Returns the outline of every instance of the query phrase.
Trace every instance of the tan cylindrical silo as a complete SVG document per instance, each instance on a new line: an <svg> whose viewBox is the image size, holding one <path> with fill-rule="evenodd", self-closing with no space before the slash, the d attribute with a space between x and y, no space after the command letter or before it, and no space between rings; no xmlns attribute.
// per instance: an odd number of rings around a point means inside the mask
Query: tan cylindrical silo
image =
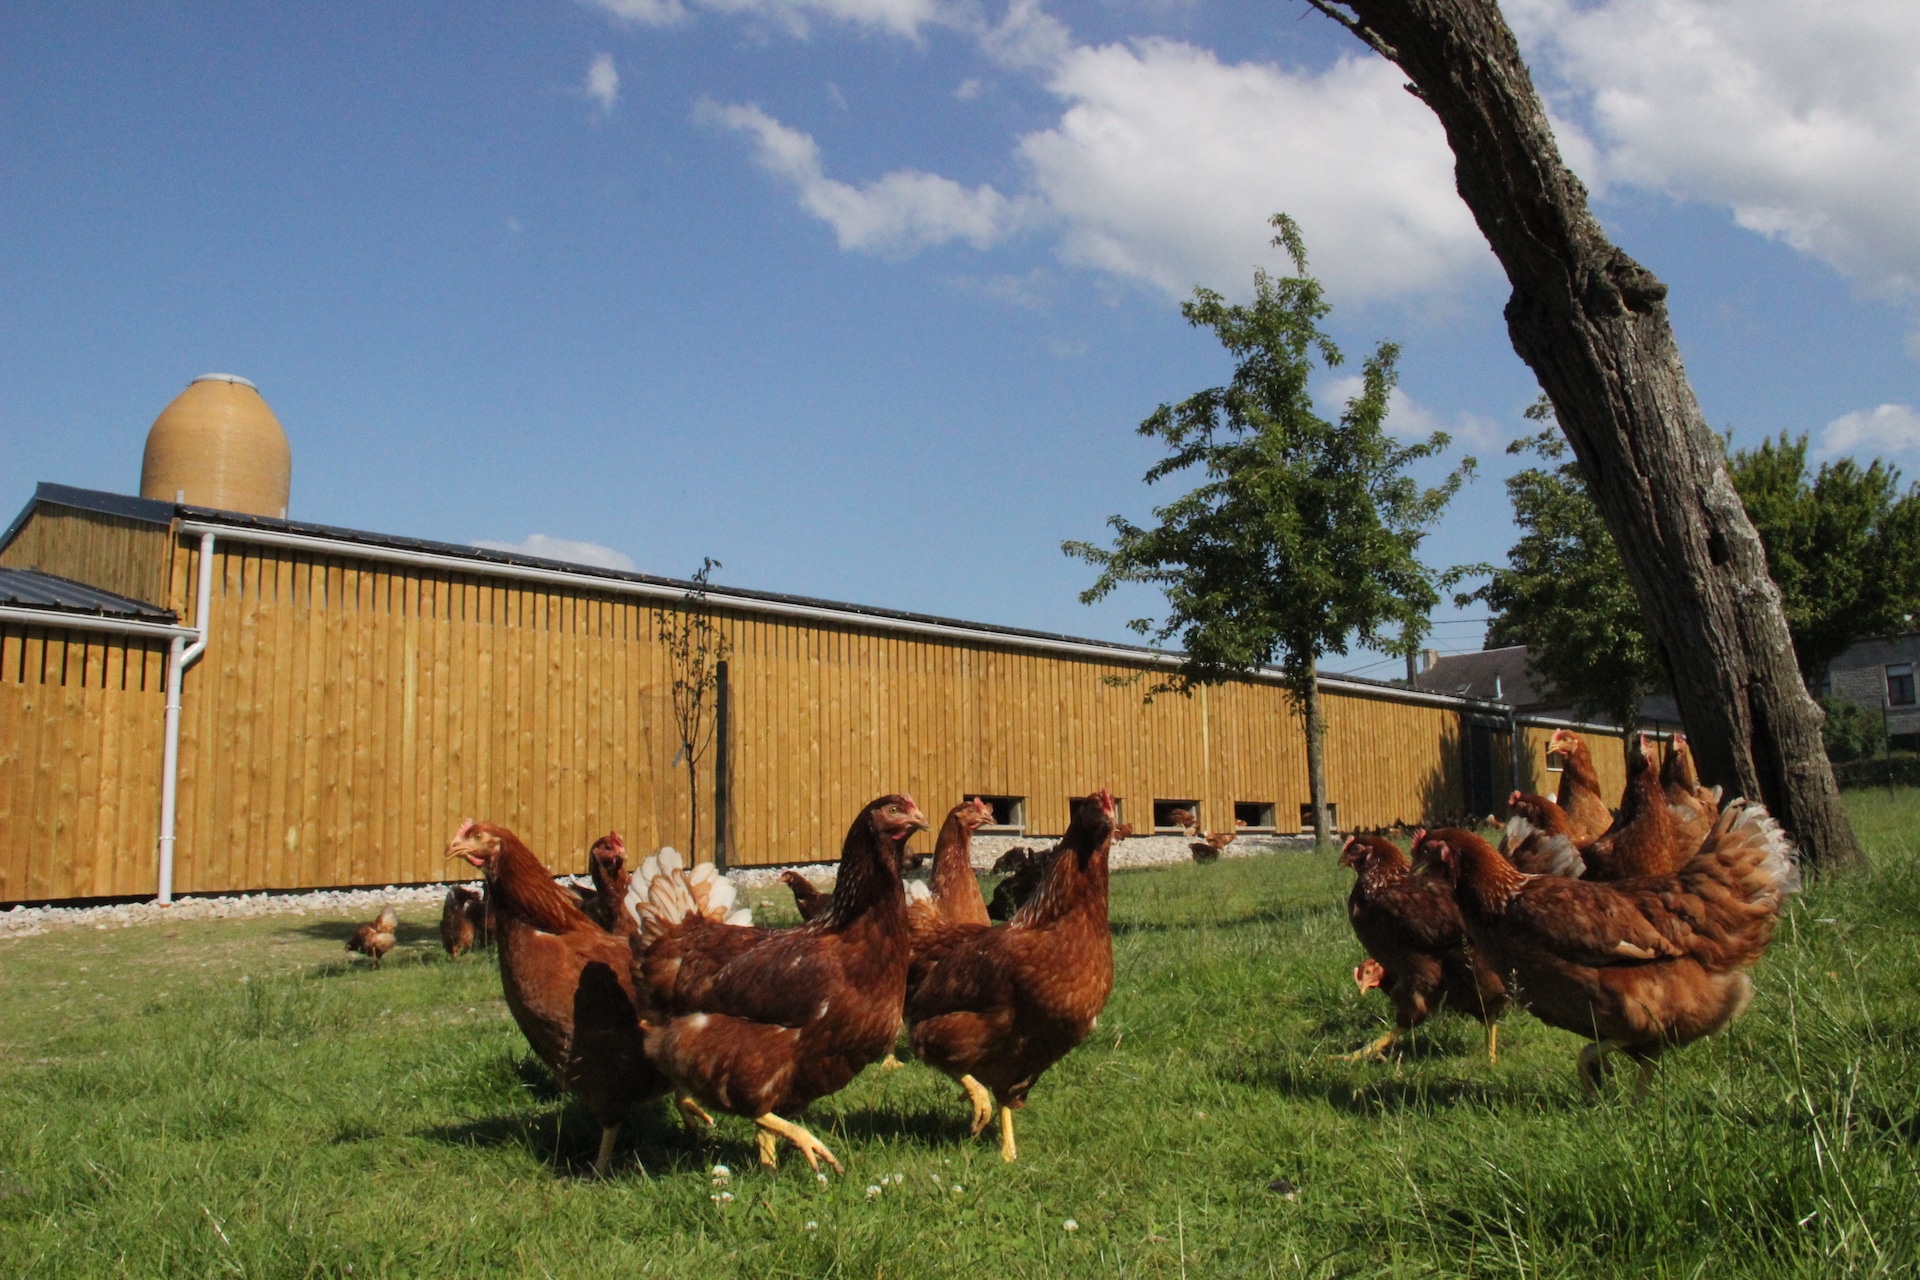
<svg viewBox="0 0 1920 1280"><path fill-rule="evenodd" d="M145 444L140 496L170 502L177 501L249 514L285 517L290 493L291 454L288 439L276 417L251 381L231 374L206 374L196 379L156 417Z"/></svg>

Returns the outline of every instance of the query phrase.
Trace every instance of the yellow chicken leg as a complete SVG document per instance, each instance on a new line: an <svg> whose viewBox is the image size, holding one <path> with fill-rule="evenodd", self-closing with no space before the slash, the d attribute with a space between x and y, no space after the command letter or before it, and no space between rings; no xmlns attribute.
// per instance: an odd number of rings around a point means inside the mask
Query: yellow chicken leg
<svg viewBox="0 0 1920 1280"><path fill-rule="evenodd" d="M972 1116L970 1136L977 1138L992 1120L994 1112L993 1102L989 1091L973 1076L967 1074L957 1078L972 1108Z"/></svg>
<svg viewBox="0 0 1920 1280"><path fill-rule="evenodd" d="M691 1132L713 1126L713 1118L688 1094L679 1094L675 1100L675 1105L682 1118L684 1127Z"/></svg>
<svg viewBox="0 0 1920 1280"><path fill-rule="evenodd" d="M759 1150L762 1163L770 1167L777 1166L775 1136L785 1138L795 1146L807 1160L811 1168L818 1171L818 1160L824 1158L836 1173L845 1173L843 1168L827 1147L805 1129L772 1113L756 1117L754 1122L759 1129Z"/></svg>
<svg viewBox="0 0 1920 1280"><path fill-rule="evenodd" d="M1386 1049L1396 1042L1398 1034L1397 1029L1392 1029L1363 1048L1347 1055L1337 1055L1341 1060L1352 1062L1370 1059L1384 1059Z"/></svg>
<svg viewBox="0 0 1920 1280"><path fill-rule="evenodd" d="M1010 1163L1017 1160L1017 1150L1015 1142L1012 1107L1002 1106L999 1110L999 1117L1001 1140L1001 1153L1003 1161Z"/></svg>
<svg viewBox="0 0 1920 1280"><path fill-rule="evenodd" d="M599 1150L594 1165L595 1177L604 1178L608 1173L620 1126L616 1125L603 1128Z"/></svg>
<svg viewBox="0 0 1920 1280"><path fill-rule="evenodd" d="M882 1071L889 1071L901 1069L905 1064L900 1061L896 1054L889 1052L884 1059L877 1064L877 1068Z"/></svg>
<svg viewBox="0 0 1920 1280"><path fill-rule="evenodd" d="M1498 1050L1497 1041L1498 1023L1488 1023L1486 1030L1486 1045L1487 1055L1490 1063L1498 1063Z"/></svg>

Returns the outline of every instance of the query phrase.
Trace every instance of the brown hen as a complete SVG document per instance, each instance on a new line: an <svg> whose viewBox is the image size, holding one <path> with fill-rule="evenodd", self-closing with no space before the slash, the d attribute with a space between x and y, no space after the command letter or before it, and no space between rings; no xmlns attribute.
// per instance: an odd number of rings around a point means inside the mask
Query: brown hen
<svg viewBox="0 0 1920 1280"><path fill-rule="evenodd" d="M448 845L448 857L461 857L484 873L497 926L497 951L506 1004L520 1029L562 1088L579 1094L603 1130L594 1172L605 1175L623 1119L634 1103L668 1092L669 1081L647 1060L641 1018L644 1009L631 974L628 941L605 930L581 909L574 895L556 883L546 867L510 830L490 824L467 822ZM693 1122L696 1113L683 1103L681 1113Z"/></svg>
<svg viewBox="0 0 1920 1280"><path fill-rule="evenodd" d="M794 1144L816 1170L822 1157L838 1171L840 1164L820 1140L788 1118L819 1098L837 1091L891 1048L901 1024L909 949L901 857L903 843L928 824L910 796L892 795L873 801L855 819L845 841L830 910L811 922L783 931L737 927L703 918L694 908L692 879L675 867L636 876L633 892L641 933L631 944L634 979L663 1017L645 1033L648 1057L682 1090L707 1106L754 1119L762 1164L773 1167L780 1137Z"/></svg>
<svg viewBox="0 0 1920 1280"><path fill-rule="evenodd" d="M1635 734L1629 739L1627 755L1627 782L1614 826L1597 839L1579 848L1585 867L1583 879L1614 881L1649 875L1671 874L1687 863L1699 849L1700 839L1687 840L1677 826L1662 787L1653 752L1647 734Z"/></svg>
<svg viewBox="0 0 1920 1280"><path fill-rule="evenodd" d="M1038 890L1004 927L949 924L939 931L915 927L915 981L906 1003L911 1041L916 1057L959 1082L973 1106L973 1133L978 1136L998 1110L1003 1160L1017 1159L1012 1112L1024 1107L1028 1093L1041 1074L1087 1037L1113 986L1113 959L1107 912L1108 862L1114 827L1114 800L1104 789L1078 806Z"/></svg>
<svg viewBox="0 0 1920 1280"><path fill-rule="evenodd" d="M448 956L456 958L476 947L492 946L493 920L482 889L464 885L452 885L445 896L440 924L440 937Z"/></svg>
<svg viewBox="0 0 1920 1280"><path fill-rule="evenodd" d="M1660 771L1662 787L1674 825L1678 842L1690 850L1696 850L1712 828L1720 810L1721 788L1701 786L1689 745L1684 734L1677 732L1671 736L1668 752Z"/></svg>
<svg viewBox="0 0 1920 1280"><path fill-rule="evenodd" d="M1658 1054L1723 1029L1746 1008L1753 990L1748 972L1766 952L1786 895L1798 889L1799 875L1790 842L1761 805L1735 800L1722 813L1698 854L1679 873L1608 884L1522 874L1476 834L1455 828L1428 833L1414 848L1415 865L1430 869L1452 888L1472 947L1507 983L1516 1000L1545 1023L1594 1039L1578 1056L1580 1079L1592 1094L1606 1055L1624 1051L1642 1066L1636 1092L1644 1097Z"/></svg>
<svg viewBox="0 0 1920 1280"><path fill-rule="evenodd" d="M1557 728L1549 739L1548 752L1561 755L1563 764L1556 802L1567 816L1569 827L1568 834L1577 846L1583 846L1600 837L1612 825L1613 816L1599 786L1598 776L1586 743L1578 734Z"/></svg>
<svg viewBox="0 0 1920 1280"><path fill-rule="evenodd" d="M832 903L832 894L818 889L798 871L789 870L781 873L779 878L792 892L797 912L803 922L810 922L829 910Z"/></svg>
<svg viewBox="0 0 1920 1280"><path fill-rule="evenodd" d="M1383 1057L1386 1049L1444 1007L1475 1017L1485 1025L1488 1060L1497 1062L1497 1020L1511 1003L1502 980L1468 948L1460 911L1448 886L1433 878L1416 875L1406 854L1384 836L1360 835L1348 839L1338 862L1358 873L1348 900L1349 920L1359 941L1377 966L1374 972L1364 966L1355 974L1363 992L1369 981L1385 990L1395 1010L1395 1027L1348 1058Z"/></svg>
<svg viewBox="0 0 1920 1280"><path fill-rule="evenodd" d="M383 958L397 944L397 916L393 909L389 906L384 908L375 921L358 927L349 938L344 946L346 951L367 956L376 968L380 966Z"/></svg>

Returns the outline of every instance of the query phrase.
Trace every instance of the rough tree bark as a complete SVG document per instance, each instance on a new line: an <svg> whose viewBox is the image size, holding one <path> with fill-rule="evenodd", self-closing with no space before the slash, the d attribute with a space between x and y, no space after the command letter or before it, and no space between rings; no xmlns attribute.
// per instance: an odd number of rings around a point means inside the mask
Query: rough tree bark
<svg viewBox="0 0 1920 1280"><path fill-rule="evenodd" d="M1505 310L1511 341L1551 400L1667 662L1703 780L1764 801L1818 867L1840 868L1864 862L1824 753L1820 712L1800 680L1778 590L1768 575L1762 545L1727 474L1719 442L1704 419L1683 368L1664 303L1667 287L1607 239L1589 210L1586 189L1564 164L1512 32L1494 0L1307 0L1407 73L1410 89L1436 113L1456 157L1456 186L1507 273L1513 292Z"/></svg>

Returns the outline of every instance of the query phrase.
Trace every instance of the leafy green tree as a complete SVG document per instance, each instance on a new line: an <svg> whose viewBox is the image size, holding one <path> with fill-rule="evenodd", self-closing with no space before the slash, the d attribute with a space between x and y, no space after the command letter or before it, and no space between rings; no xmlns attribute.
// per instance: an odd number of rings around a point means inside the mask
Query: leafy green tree
<svg viewBox="0 0 1920 1280"><path fill-rule="evenodd" d="M1826 696L1819 701L1827 716L1822 726L1823 741L1830 761L1840 763L1869 758L1878 754L1886 744L1885 721L1881 713L1869 711L1849 699Z"/></svg>
<svg viewBox="0 0 1920 1280"><path fill-rule="evenodd" d="M1783 431L1777 440L1764 440L1756 450L1734 452L1729 460L1732 478L1766 549L1769 572L1781 589L1801 676L1812 688L1831 662L1860 637L1895 634L1910 628L1920 610L1920 486L1899 492L1900 471L1876 459L1863 468L1850 458L1823 464L1809 480L1806 464L1807 436L1792 440Z"/></svg>
<svg viewBox="0 0 1920 1280"><path fill-rule="evenodd" d="M1781 437L1729 455L1730 474L1766 551L1769 571L1780 588L1799 670L1810 689L1833 659L1859 638L1897 633L1915 624L1920 595L1920 487L1899 493L1900 472L1876 459L1864 468L1849 458L1825 464L1809 479L1806 464L1807 438ZM1491 646L1526 644L1532 671L1586 714L1601 713L1629 724L1643 695L1669 688L1668 676L1610 534L1599 517L1581 473L1555 429L1510 444L1509 453L1536 452L1557 466L1524 470L1506 481L1521 536L1486 584L1460 600L1485 600L1495 617L1486 640ZM1527 411L1538 422L1552 419L1544 398Z"/></svg>
<svg viewBox="0 0 1920 1280"><path fill-rule="evenodd" d="M1182 660L1146 694L1183 693L1276 666L1304 722L1316 839L1328 838L1319 663L1354 642L1399 655L1417 650L1444 581L1416 558L1423 536L1475 467L1469 457L1438 486L1424 489L1405 473L1407 466L1442 452L1450 443L1444 432L1404 446L1383 431L1400 349L1384 341L1363 364L1361 389L1334 423L1316 413L1308 387L1316 360L1331 370L1344 358L1319 323L1331 311L1319 282L1307 274L1305 244L1291 218L1279 214L1271 221L1298 274L1276 280L1257 270L1252 304L1233 305L1203 287L1181 309L1190 325L1211 328L1236 361L1232 382L1158 408L1137 430L1164 442L1170 453L1145 474L1147 484L1198 471L1204 483L1154 513L1157 525L1142 529L1118 514L1107 520L1115 538L1111 549L1072 540L1062 550L1100 568L1099 578L1080 598L1091 604L1127 582L1159 586L1169 609L1164 620L1136 619L1129 626L1158 642L1177 642Z"/></svg>
<svg viewBox="0 0 1920 1280"><path fill-rule="evenodd" d="M1509 454L1535 453L1552 466L1525 469L1505 481L1521 536L1509 550L1507 566L1490 569L1490 581L1459 601L1484 600L1494 617L1485 640L1489 647L1526 645L1530 670L1561 696L1574 702L1580 715L1603 715L1620 724L1632 724L1642 696L1668 687L1668 678L1613 540L1589 494L1584 477L1558 430L1550 425L1539 434L1512 442ZM1550 423L1553 413L1544 398L1526 411L1531 420Z"/></svg>

